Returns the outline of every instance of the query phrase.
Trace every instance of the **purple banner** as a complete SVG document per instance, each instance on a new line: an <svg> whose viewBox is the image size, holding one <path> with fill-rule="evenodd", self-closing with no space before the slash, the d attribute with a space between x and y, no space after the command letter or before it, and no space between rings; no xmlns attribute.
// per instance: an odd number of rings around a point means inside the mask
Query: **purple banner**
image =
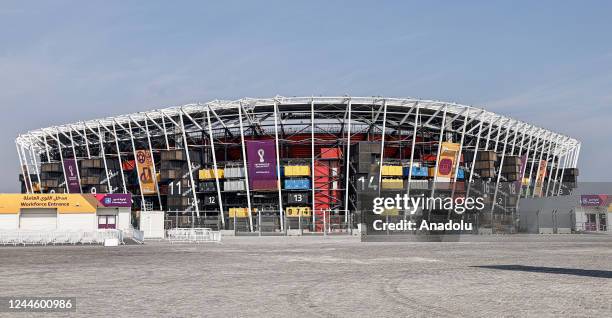
<svg viewBox="0 0 612 318"><path fill-rule="evenodd" d="M69 193L81 193L81 187L78 176L78 170L77 162L73 159L64 159L63 168L64 168L65 178L68 188Z"/></svg>
<svg viewBox="0 0 612 318"><path fill-rule="evenodd" d="M95 194L95 196L98 201L100 206L107 207L131 207L131 194L115 193L117 194Z"/></svg>
<svg viewBox="0 0 612 318"><path fill-rule="evenodd" d="M246 141L246 145L248 164L248 170L250 185L251 190L273 190L277 189L277 185L276 181L277 177L276 172L276 153L274 140L265 140L261 141Z"/></svg>
<svg viewBox="0 0 612 318"><path fill-rule="evenodd" d="M608 199L608 195L602 194L598 195L581 195L581 206L591 207L602 206L606 206L607 204Z"/></svg>

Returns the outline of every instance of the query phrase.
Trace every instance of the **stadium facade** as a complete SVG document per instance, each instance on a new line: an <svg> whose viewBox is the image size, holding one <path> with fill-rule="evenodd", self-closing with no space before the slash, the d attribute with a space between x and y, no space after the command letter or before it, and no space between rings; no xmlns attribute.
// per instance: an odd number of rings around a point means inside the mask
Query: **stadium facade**
<svg viewBox="0 0 612 318"><path fill-rule="evenodd" d="M132 193L134 211L165 210L167 227L196 226L249 231L283 231L299 228L315 232L326 230L348 231L357 226L362 212L371 209L371 195L392 194L466 196L471 191L484 191L489 207L479 220L480 227L495 228L499 231L515 231L515 213L521 197L558 196L575 187L580 144L576 139L480 108L453 103L406 98L364 97L278 97L261 99L246 98L234 101L213 101L85 121L34 130L17 137L16 144L21 167L20 176L22 193ZM484 185L471 186L481 181Z"/></svg>

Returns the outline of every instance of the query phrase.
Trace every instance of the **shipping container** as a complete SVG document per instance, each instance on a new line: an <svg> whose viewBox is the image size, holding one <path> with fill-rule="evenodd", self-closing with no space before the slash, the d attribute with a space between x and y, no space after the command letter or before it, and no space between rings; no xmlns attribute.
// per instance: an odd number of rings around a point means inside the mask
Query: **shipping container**
<svg viewBox="0 0 612 318"><path fill-rule="evenodd" d="M382 185L381 189L388 190L402 190L404 186L404 184L402 179L389 179L383 178L381 181Z"/></svg>
<svg viewBox="0 0 612 318"><path fill-rule="evenodd" d="M199 170L199 179L202 180L207 180L214 179L216 178L214 169L203 169ZM224 169L217 169L217 178L222 179L224 178Z"/></svg>
<svg viewBox="0 0 612 318"><path fill-rule="evenodd" d="M233 207L235 208L229 208L229 212L228 214L229 218L235 218L233 217L240 218L246 218L249 216L248 209L249 208L237 208Z"/></svg>
<svg viewBox="0 0 612 318"><path fill-rule="evenodd" d="M244 168L240 166L237 166L233 167L225 167L224 172L225 177L228 178L244 178L245 176L244 172Z"/></svg>
<svg viewBox="0 0 612 318"><path fill-rule="evenodd" d="M310 176L310 166L300 165L287 165L285 166L284 167L284 176L287 177L295 177L306 176Z"/></svg>
<svg viewBox="0 0 612 318"><path fill-rule="evenodd" d="M290 217L291 218L296 217L300 217L300 215L305 218L310 217L311 215L311 208L309 207L288 207L285 209L285 213L286 217Z"/></svg>
<svg viewBox="0 0 612 318"><path fill-rule="evenodd" d="M403 174L403 167L399 165L383 165L381 171L382 176L397 176L401 177Z"/></svg>
<svg viewBox="0 0 612 318"><path fill-rule="evenodd" d="M284 188L290 190L305 190L310 189L310 180L308 179L288 179L284 180Z"/></svg>
<svg viewBox="0 0 612 318"><path fill-rule="evenodd" d="M497 155L495 151L479 151L477 154L477 160L480 161L496 161L497 159Z"/></svg>
<svg viewBox="0 0 612 318"><path fill-rule="evenodd" d="M246 187L244 178L239 180L227 180L223 182L224 191L236 192L237 191L246 191Z"/></svg>
<svg viewBox="0 0 612 318"><path fill-rule="evenodd" d="M321 148L321 158L324 159L340 159L342 155L342 152L340 148Z"/></svg>
<svg viewBox="0 0 612 318"><path fill-rule="evenodd" d="M495 168L495 162L493 161L476 161L475 164L474 169L478 170L482 170L491 169Z"/></svg>

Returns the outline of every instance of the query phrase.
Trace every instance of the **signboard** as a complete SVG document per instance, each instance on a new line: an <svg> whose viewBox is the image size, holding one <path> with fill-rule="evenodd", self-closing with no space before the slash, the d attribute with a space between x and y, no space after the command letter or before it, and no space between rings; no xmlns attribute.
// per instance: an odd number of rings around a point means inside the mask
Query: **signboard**
<svg viewBox="0 0 612 318"><path fill-rule="evenodd" d="M57 209L58 213L68 214L79 213L95 213L98 205L98 202L92 194L0 194L0 214L17 214L23 209L27 209L48 208Z"/></svg>
<svg viewBox="0 0 612 318"><path fill-rule="evenodd" d="M437 173L435 181L438 182L450 182L452 177L454 177L455 169L457 162L457 156L459 152L460 145L456 143L442 142L441 147L439 161L437 164Z"/></svg>
<svg viewBox="0 0 612 318"><path fill-rule="evenodd" d="M142 193L145 195L152 194L156 194L156 178L154 178L153 167L153 162L150 151L146 150L136 150L136 166Z"/></svg>
<svg viewBox="0 0 612 318"><path fill-rule="evenodd" d="M78 169L76 160L72 159L64 159L63 166L66 182L68 186L68 193L81 193L81 186L79 180L77 168Z"/></svg>
<svg viewBox="0 0 612 318"><path fill-rule="evenodd" d="M252 190L276 190L278 186L277 182L276 165L276 153L274 140L266 140L262 141L246 141L246 146L248 163L249 185Z"/></svg>
<svg viewBox="0 0 612 318"><path fill-rule="evenodd" d="M96 194L94 195L97 200L99 204L98 206L105 207L125 207L130 208L132 203L131 194L115 193L113 194Z"/></svg>
<svg viewBox="0 0 612 318"><path fill-rule="evenodd" d="M581 195L580 200L581 206L586 207L608 206L608 195L602 194L598 194L600 195Z"/></svg>
<svg viewBox="0 0 612 318"><path fill-rule="evenodd" d="M287 199L287 203L290 204L307 204L309 201L309 196L307 192L295 192L293 193L289 193Z"/></svg>

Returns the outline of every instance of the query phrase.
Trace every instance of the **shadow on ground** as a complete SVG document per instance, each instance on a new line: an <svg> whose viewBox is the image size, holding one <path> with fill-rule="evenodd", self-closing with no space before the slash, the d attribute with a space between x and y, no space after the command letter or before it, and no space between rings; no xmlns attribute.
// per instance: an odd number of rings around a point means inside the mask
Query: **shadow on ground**
<svg viewBox="0 0 612 318"><path fill-rule="evenodd" d="M490 269L494 269L514 271L534 272L539 273L561 274L570 275L591 277L604 278L612 278L612 271L602 270L592 270L569 268L544 267L538 266L510 265L483 265L479 266L470 266L472 267Z"/></svg>

